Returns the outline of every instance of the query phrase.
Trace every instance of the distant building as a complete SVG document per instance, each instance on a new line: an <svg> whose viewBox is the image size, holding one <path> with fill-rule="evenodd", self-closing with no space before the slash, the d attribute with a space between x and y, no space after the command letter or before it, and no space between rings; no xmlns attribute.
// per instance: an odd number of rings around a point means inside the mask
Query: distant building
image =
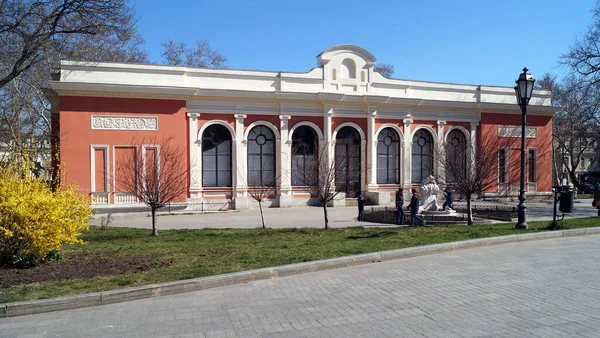
<svg viewBox="0 0 600 338"><path fill-rule="evenodd" d="M246 186L276 182L277 191L271 200L272 206L287 207L306 204L311 197L293 176L297 164L313 156L318 147L297 147L302 144L328 144L330 161L342 158L345 169L336 174L336 189L351 197L359 190L378 204L388 204L398 187L411 188L436 170L433 160L435 146L451 139L463 144L470 139L477 141L484 135L510 140L510 146L498 150L498 184L485 193L493 196L513 193L518 190L518 173L508 165L519 160L521 112L512 87L455 84L386 78L372 69L377 59L367 51L354 45L339 45L317 55L318 66L305 73L270 71L207 69L154 65L61 61L60 79L52 82L49 97L53 104L53 125L60 136L55 143L64 170L63 183L77 183L81 191L94 197L94 203L116 204L136 202L127 192L118 191L111 182L115 164L121 154L146 149L131 149L130 139L173 134L179 147L187 150L190 169L189 191L179 199L187 202L231 200L237 209L252 207ZM527 188L529 195L549 195L551 190L552 140L552 117L557 108L550 106L549 91L535 91L528 110L527 147L528 167ZM507 74L507 82L511 82L513 74Z"/></svg>

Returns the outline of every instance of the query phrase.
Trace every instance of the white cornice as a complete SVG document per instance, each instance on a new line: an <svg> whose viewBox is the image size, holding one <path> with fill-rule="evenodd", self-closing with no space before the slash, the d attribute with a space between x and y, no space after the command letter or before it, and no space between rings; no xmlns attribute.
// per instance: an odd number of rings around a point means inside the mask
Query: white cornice
<svg viewBox="0 0 600 338"><path fill-rule="evenodd" d="M257 103L334 105L362 109L371 105L381 109L408 111L415 110L456 110L480 112L485 111L507 114L521 114L520 109L515 102L513 87L488 86L419 81L386 78L368 70L365 80L353 79L357 84L352 92L339 91L335 88L349 88L332 86L328 79L331 64L315 68L306 73L219 69L209 69L156 65L62 61L60 81L52 81L50 85L53 91L60 96L87 96L184 100L190 102L208 100ZM332 58L358 57L369 65L375 58L367 51L354 45L341 45L330 48L318 56L323 61ZM549 92L536 90L528 108L528 114L539 115L551 115L561 108L551 106Z"/></svg>

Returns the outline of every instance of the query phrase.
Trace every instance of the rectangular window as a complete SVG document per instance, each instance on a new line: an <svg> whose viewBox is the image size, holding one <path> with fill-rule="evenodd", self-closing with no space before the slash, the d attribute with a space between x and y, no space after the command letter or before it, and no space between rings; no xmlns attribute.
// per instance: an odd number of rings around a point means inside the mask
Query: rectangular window
<svg viewBox="0 0 600 338"><path fill-rule="evenodd" d="M531 183L537 182L537 158L536 160L537 154L537 150L535 149L529 149L528 152L528 182L533 182Z"/></svg>
<svg viewBox="0 0 600 338"><path fill-rule="evenodd" d="M503 148L499 149L498 157L499 165L499 183L507 183L507 150L506 148Z"/></svg>

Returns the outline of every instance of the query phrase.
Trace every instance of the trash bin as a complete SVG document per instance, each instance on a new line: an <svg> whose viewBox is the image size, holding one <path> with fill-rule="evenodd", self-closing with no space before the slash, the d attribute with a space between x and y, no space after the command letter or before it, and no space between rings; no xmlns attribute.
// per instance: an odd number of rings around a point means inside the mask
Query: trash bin
<svg viewBox="0 0 600 338"><path fill-rule="evenodd" d="M567 212L571 212L573 211L574 199L574 194L572 190L569 189L565 189L560 192L559 209L563 213Z"/></svg>

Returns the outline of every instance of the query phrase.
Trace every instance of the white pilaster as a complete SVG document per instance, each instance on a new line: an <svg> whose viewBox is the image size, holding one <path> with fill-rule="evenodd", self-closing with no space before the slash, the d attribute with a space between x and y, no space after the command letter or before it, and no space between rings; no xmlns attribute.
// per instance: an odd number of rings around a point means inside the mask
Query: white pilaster
<svg viewBox="0 0 600 338"><path fill-rule="evenodd" d="M446 163L445 159L446 155L445 148L445 140L444 138L445 134L445 130L446 121L442 120L437 120L437 143L436 148L437 150L434 154L434 170L437 170L437 176L443 178L445 183L446 176L445 178L445 164ZM435 156L440 156L442 159L436 159ZM435 165L437 162L439 165Z"/></svg>
<svg viewBox="0 0 600 338"><path fill-rule="evenodd" d="M280 149L280 157L279 166L280 170L279 195L279 207L291 207L293 204L293 200L291 182L291 149L292 141L289 136L289 129L288 125L290 117L289 115L280 115L280 143L279 141Z"/></svg>
<svg viewBox="0 0 600 338"><path fill-rule="evenodd" d="M198 121L199 113L187 113L189 124L188 130L189 134L190 168L190 186L189 190L190 194L190 198L202 198L202 183L201 170L202 166L201 161L201 140L198 140Z"/></svg>
<svg viewBox="0 0 600 338"><path fill-rule="evenodd" d="M332 143L332 126L333 106L325 105L324 110L324 131L323 129L324 137L324 141L326 146L327 152L326 156L329 162L333 159L334 146Z"/></svg>
<svg viewBox="0 0 600 338"><path fill-rule="evenodd" d="M368 107L367 142L367 153L368 159L367 164L368 176L368 180L367 191L372 192L376 191L378 186L377 185L377 141L375 137L375 121L377 113L376 107Z"/></svg>
<svg viewBox="0 0 600 338"><path fill-rule="evenodd" d="M323 129L324 146L323 148L325 151L326 160L328 164L327 167L332 168L332 164L335 160L334 156L335 152L335 140L332 139L332 117L334 112L333 105L324 105L324 120ZM330 204L330 206L335 207L341 207L345 206L345 199L339 198L335 198Z"/></svg>
<svg viewBox="0 0 600 338"><path fill-rule="evenodd" d="M403 176L404 188L409 191L411 184L411 166L412 144L411 125L413 122L412 116L411 118L410 113L407 118L403 119L404 125L404 140L403 163Z"/></svg>
<svg viewBox="0 0 600 338"><path fill-rule="evenodd" d="M472 147L473 149L473 155L472 153L473 158L476 153L477 139L477 127L479 124L479 122L471 122L471 129L470 134Z"/></svg>
<svg viewBox="0 0 600 338"><path fill-rule="evenodd" d="M477 146L477 127L479 123L480 122L471 122L470 140L471 146L471 152L470 154L472 166L472 170L476 170L476 166L475 162L476 160Z"/></svg>
<svg viewBox="0 0 600 338"><path fill-rule="evenodd" d="M248 208L248 202L246 185L247 181L247 169L246 160L247 148L246 150L247 143L244 139L244 120L247 116L244 114L234 114L235 120L235 131L236 135L235 146L235 165L231 167L236 169L235 180L235 190L234 194L235 198L234 203L236 210Z"/></svg>

